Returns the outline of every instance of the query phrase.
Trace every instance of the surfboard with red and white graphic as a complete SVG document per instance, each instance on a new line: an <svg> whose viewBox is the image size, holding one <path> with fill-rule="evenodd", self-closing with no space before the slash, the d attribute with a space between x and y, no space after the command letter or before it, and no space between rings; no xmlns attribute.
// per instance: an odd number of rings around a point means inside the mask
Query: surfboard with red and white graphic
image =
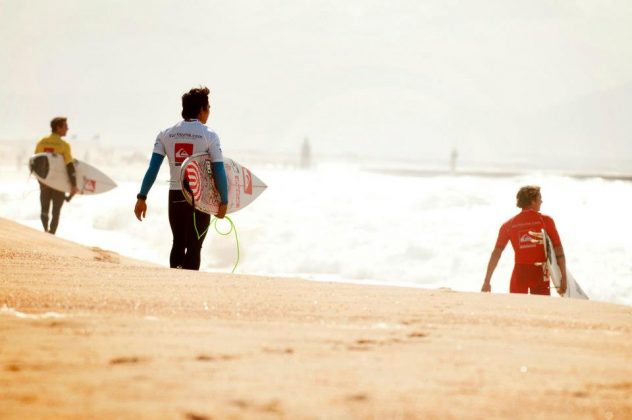
<svg viewBox="0 0 632 420"><path fill-rule="evenodd" d="M189 157L182 163L180 175L180 183L185 198L190 204L194 204L196 209L209 214L217 214L221 201L220 196L215 186L212 170L212 162L210 156L206 153L201 153ZM230 158L224 158L224 165L228 181L228 193L229 199L227 213L232 213L245 207L253 201L268 187L248 169Z"/></svg>

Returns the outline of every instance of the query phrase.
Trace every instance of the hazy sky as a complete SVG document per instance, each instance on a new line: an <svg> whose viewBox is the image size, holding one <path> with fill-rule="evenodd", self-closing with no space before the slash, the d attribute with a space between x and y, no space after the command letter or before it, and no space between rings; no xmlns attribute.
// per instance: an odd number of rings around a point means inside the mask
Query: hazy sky
<svg viewBox="0 0 632 420"><path fill-rule="evenodd" d="M452 147L458 147L463 159L514 159L556 153L581 162L591 155L606 159L632 156L632 123L628 122L632 98L632 5L629 0L481 0L459 1L453 0L237 1L0 0L0 140L34 140L48 131L48 122L54 115L68 115L71 133L83 140L100 133L102 142L151 149L156 133L179 120L181 94L192 86L205 85L211 89L213 112L209 125L219 133L225 149L258 149L281 152L297 150L303 138L308 135L317 154L347 153L415 159L446 156Z"/></svg>

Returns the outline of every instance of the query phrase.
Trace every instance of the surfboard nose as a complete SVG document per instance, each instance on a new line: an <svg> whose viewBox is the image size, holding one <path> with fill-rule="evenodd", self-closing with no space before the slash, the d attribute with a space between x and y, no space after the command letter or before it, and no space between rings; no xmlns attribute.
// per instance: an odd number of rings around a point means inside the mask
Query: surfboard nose
<svg viewBox="0 0 632 420"><path fill-rule="evenodd" d="M267 184L266 184L259 178L253 174L252 175L252 184L253 188L257 188L263 190L267 188Z"/></svg>

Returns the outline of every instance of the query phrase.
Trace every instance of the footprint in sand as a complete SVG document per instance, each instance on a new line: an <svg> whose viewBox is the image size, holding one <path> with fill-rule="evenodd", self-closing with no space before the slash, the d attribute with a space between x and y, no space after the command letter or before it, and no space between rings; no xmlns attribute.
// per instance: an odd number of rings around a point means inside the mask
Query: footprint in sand
<svg viewBox="0 0 632 420"><path fill-rule="evenodd" d="M104 250L98 247L92 247L91 249L95 254L93 259L97 261L118 264L120 263L120 258L118 254L113 252Z"/></svg>
<svg viewBox="0 0 632 420"><path fill-rule="evenodd" d="M365 339L357 339L353 344L347 345L347 349L353 351L367 351L372 350L374 346L384 346L389 345L400 344L404 342L402 339L396 338L390 338L388 339L377 340ZM414 337L420 337L426 335L417 335L423 333L414 333L409 335L409 338Z"/></svg>
<svg viewBox="0 0 632 420"><path fill-rule="evenodd" d="M366 339L358 339L352 344L347 346L347 350L354 351L367 351L372 350L372 346L375 345L379 344L379 342L374 340Z"/></svg>
<svg viewBox="0 0 632 420"><path fill-rule="evenodd" d="M252 402L240 399L231 401L230 404L243 410L248 410L246 409L268 413L273 413L278 415L283 413L282 405L280 401L276 399L271 400L265 403Z"/></svg>
<svg viewBox="0 0 632 420"><path fill-rule="evenodd" d="M276 348L264 347L262 350L267 353L282 354L293 354L294 352L295 351L291 348Z"/></svg>
<svg viewBox="0 0 632 420"><path fill-rule="evenodd" d="M188 412L190 413L185 413L185 418L189 420L209 420L212 418L211 417L195 413Z"/></svg>
<svg viewBox="0 0 632 420"><path fill-rule="evenodd" d="M345 397L345 400L353 402L363 402L369 400L369 396L367 394L359 393L357 394L352 394Z"/></svg>
<svg viewBox="0 0 632 420"><path fill-rule="evenodd" d="M424 320L420 318L412 318L410 319L406 319L401 321L401 324L408 326L409 325L419 324L423 324L424 322Z"/></svg>
<svg viewBox="0 0 632 420"><path fill-rule="evenodd" d="M602 384L589 384L587 388L590 390L607 391L616 391L628 393L632 390L632 382L618 382L620 383Z"/></svg>
<svg viewBox="0 0 632 420"><path fill-rule="evenodd" d="M8 364L5 368L6 371L13 372L18 372L22 370L20 366L18 364L12 363L10 364Z"/></svg>
<svg viewBox="0 0 632 420"><path fill-rule="evenodd" d="M145 362L149 360L150 359L140 357L132 356L130 357L122 357L114 358L109 361L110 365L127 364L133 364Z"/></svg>
<svg viewBox="0 0 632 420"><path fill-rule="evenodd" d="M219 361L226 361L233 360L239 358L239 356L235 355L223 354L225 355L211 355L201 354L196 357L197 362L198 361L210 362Z"/></svg>
<svg viewBox="0 0 632 420"><path fill-rule="evenodd" d="M46 365L42 364L31 364L17 361L19 362L13 362L5 365L5 371L10 372L35 371L41 371L49 369Z"/></svg>

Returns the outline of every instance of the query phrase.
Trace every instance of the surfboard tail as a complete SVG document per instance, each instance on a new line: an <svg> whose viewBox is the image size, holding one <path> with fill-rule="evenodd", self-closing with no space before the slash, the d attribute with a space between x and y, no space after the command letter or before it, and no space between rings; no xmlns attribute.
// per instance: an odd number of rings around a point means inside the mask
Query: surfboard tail
<svg viewBox="0 0 632 420"><path fill-rule="evenodd" d="M68 176L66 165L62 156L54 153L39 153L32 156L29 160L29 166L32 174L35 174L39 182L53 189L69 193L73 190ZM77 184L81 195L89 195L102 193L110 190L118 186L111 178L95 167L86 163L75 160L75 165Z"/></svg>
<svg viewBox="0 0 632 420"><path fill-rule="evenodd" d="M556 288L560 287L562 275L561 270L557 263L557 259L555 255L555 251L551 240L547 234L545 229L542 229L542 236L543 238L545 255L547 260L546 265L550 272L550 277L551 281ZM586 293L581 288L567 267L566 268L566 275L567 285L566 290L562 297L566 298L581 299L585 300L589 299Z"/></svg>
<svg viewBox="0 0 632 420"><path fill-rule="evenodd" d="M48 158L44 155L36 155L29 160L29 168L31 173L35 173L38 177L45 179L48 175L50 169L49 162Z"/></svg>

